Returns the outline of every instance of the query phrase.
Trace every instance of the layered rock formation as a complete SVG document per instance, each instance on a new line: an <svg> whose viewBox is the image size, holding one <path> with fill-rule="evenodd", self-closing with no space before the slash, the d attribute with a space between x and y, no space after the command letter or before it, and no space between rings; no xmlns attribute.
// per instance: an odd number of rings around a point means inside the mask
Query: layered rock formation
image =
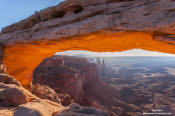
<svg viewBox="0 0 175 116"><path fill-rule="evenodd" d="M57 94L66 94L70 95L71 100L67 100L69 101L77 103L84 106L93 106L97 108L103 109L107 109L109 112L114 113L117 115L123 116L132 115L132 113L141 113L142 111L141 109L136 106L122 102L120 99L120 95L118 91L105 83L99 78L97 70L96 64L88 62L86 59L82 58L66 56L53 56L49 58L45 58L41 64L36 68L33 74L33 85L48 86L54 90Z"/></svg>
<svg viewBox="0 0 175 116"><path fill-rule="evenodd" d="M72 115L76 114L78 116L84 115L87 116L108 116L110 115L106 112L94 108L86 107L85 108L80 106L76 104L72 105L69 107L65 107L60 104L60 100L61 101L57 96L56 102L50 101L46 94L43 94L44 99L37 97L28 91L19 84L19 82L12 77L5 74L0 74L0 116L45 116L57 116Z"/></svg>
<svg viewBox="0 0 175 116"><path fill-rule="evenodd" d="M82 65L84 65L85 66L89 64L83 59L72 59L68 57L63 59L62 57L54 57L50 59L48 59L46 58L36 69L34 72L33 79L33 84L34 84L38 83L43 85L47 85L53 89L57 92L63 94L70 94L71 96L76 102L81 103L86 102L84 93L83 88L84 83L88 83L93 82L90 80L97 80L98 76L97 74L93 75L94 70L95 72L95 65L90 65L86 67L80 66ZM87 79L83 74L83 78L81 74L80 76L80 68L82 68L81 70L84 70L84 74L85 73L89 75L89 76ZM71 66L70 65L78 66L80 67L77 69ZM89 70L89 72L87 68L91 69ZM90 75L87 73L91 73L91 75ZM82 62L80 61L83 60ZM68 65L65 64L70 64ZM87 69L83 69L84 68L85 68Z"/></svg>
<svg viewBox="0 0 175 116"><path fill-rule="evenodd" d="M52 102L48 100L43 100L39 98L32 94L21 86L18 81L17 82L14 78L4 74L2 75L0 75L0 115L5 116L23 116L24 114L28 116L48 116L52 116L52 113L57 112L59 112L65 109L65 107L64 107L59 104ZM6 79L6 81L2 81L4 80L5 77ZM44 109L40 108L43 107Z"/></svg>
<svg viewBox="0 0 175 116"><path fill-rule="evenodd" d="M106 30L111 31L134 31L153 32L155 37L159 36L162 38L168 38L166 40L173 43L174 32L175 28L174 21L175 16L174 11L175 2L172 0L164 1L166 0L141 0L143 1L137 0L88 0L90 1L82 0L67 0L56 6L48 8L37 13L22 21L7 27L3 29L0 37L2 37L1 41L5 40L10 42L15 41L22 41L27 42L25 41L40 40L44 38L46 40L51 39L55 39L77 35L81 35L90 33L90 32ZM13 38L13 41L8 39Z"/></svg>

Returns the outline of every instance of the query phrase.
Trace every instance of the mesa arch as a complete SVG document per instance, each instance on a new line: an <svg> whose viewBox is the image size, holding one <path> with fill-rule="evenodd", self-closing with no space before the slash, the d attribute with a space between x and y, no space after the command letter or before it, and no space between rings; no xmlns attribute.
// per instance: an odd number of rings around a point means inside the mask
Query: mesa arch
<svg viewBox="0 0 175 116"><path fill-rule="evenodd" d="M44 58L51 56L57 52L69 50L84 50L100 52L115 51L121 51L136 48L144 49L146 50L163 52L175 54L175 13L173 9L175 8L175 1L169 0L165 2L164 0L151 0L149 1L145 0L141 1L137 0L132 1L128 0L124 2L120 2L117 0L114 2L108 2L112 0L90 0L90 2L86 2L86 0L67 0L59 5L40 11L39 14L41 19L36 18L37 13L24 20L3 29L0 35L0 42L3 46L4 62L7 68L7 73L15 77L25 86L29 86L32 80L32 75L33 71Z"/></svg>
<svg viewBox="0 0 175 116"><path fill-rule="evenodd" d="M18 43L12 46L6 47L4 50L4 62L8 70L8 73L13 76L17 78L22 84L26 86L30 83L32 79L32 75L33 71L45 57L48 57L53 55L57 52L59 52L69 50L85 50L101 52L114 51L121 51L135 48L139 48L152 51L157 51L175 54L175 52L174 45L172 45L162 42L156 41L152 39L151 35L145 33L139 32L130 33L128 32L124 32L120 33L108 34L101 33L103 34L94 34L78 37L73 38L69 40L55 41L40 42L24 43Z"/></svg>

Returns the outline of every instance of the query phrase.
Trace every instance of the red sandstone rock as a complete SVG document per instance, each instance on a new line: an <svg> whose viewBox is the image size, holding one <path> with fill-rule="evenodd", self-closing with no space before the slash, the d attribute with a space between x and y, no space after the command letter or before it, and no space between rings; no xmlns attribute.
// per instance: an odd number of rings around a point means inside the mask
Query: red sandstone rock
<svg viewBox="0 0 175 116"><path fill-rule="evenodd" d="M24 104L28 102L27 99L27 95L26 97L25 93L22 92L22 90L14 86L10 85L6 85L2 83L0 83L0 89L1 87L0 92L0 106L16 106L22 104Z"/></svg>
<svg viewBox="0 0 175 116"><path fill-rule="evenodd" d="M64 62L65 65L55 65L57 60L57 62L60 62L61 58L56 60L56 57L53 57L50 59L46 59L38 66L34 72L33 84L40 83L38 84L45 85L45 84L47 85L53 89L58 93L61 94L69 94L76 102L81 103L86 102L85 98L86 97L82 97L85 96L83 89L83 83L89 83L89 82L91 78L94 80L96 80L98 77L94 77L95 76L95 75L88 78L84 77L86 76L84 75L88 73L92 75L94 74L91 72L87 72L86 73L87 69L83 69L85 74L80 74L80 72L78 68L75 67L79 65L80 64L85 65L89 64L86 60L86 64L82 64L84 63L85 60L83 58L83 63L82 62L80 63L79 59L71 59L72 63L69 61L69 58L67 59L64 58ZM52 66L54 67L50 67L50 62L52 62L55 61L54 65ZM71 65L74 65L74 68L73 66L69 66L65 64L66 62L67 63ZM80 75L83 75L82 79L81 77L80 79ZM74 64L77 62L78 64ZM83 67L78 67L81 68ZM67 62L68 60L69 62ZM48 63L48 67L47 65ZM86 104L88 103L84 103ZM92 70L93 72L93 69Z"/></svg>
<svg viewBox="0 0 175 116"><path fill-rule="evenodd" d="M61 103L63 106L67 106L72 103L74 102L72 101L69 94L57 94L61 101Z"/></svg>
<svg viewBox="0 0 175 116"><path fill-rule="evenodd" d="M14 115L12 116L52 116L53 113L63 111L61 110L65 109L64 107L59 104L46 100L39 100L37 101L32 102L22 105L20 105L14 113Z"/></svg>
<svg viewBox="0 0 175 116"><path fill-rule="evenodd" d="M154 37L158 40L165 41L170 43L174 43L175 24L174 23L175 19L175 15L174 11L175 7L175 1L173 0L112 0L67 0L58 5L42 10L39 12L34 14L28 18L17 23L9 26L3 29L0 35L0 41L4 44L19 42L23 41L24 42L30 41L37 40L43 41L51 39L57 39L65 37L77 36L95 32L103 33L103 29L108 33L112 32L125 31L135 31L152 32Z"/></svg>
<svg viewBox="0 0 175 116"><path fill-rule="evenodd" d="M0 73L5 74L6 72L6 68L5 64L1 63L0 64Z"/></svg>
<svg viewBox="0 0 175 116"><path fill-rule="evenodd" d="M102 110L93 108L94 107L81 107L80 105L76 104L71 104L69 108L70 109L65 110L60 113L56 113L56 114L52 116L74 116L72 115L77 116L109 116L109 114Z"/></svg>
<svg viewBox="0 0 175 116"><path fill-rule="evenodd" d="M93 63L88 62L86 59L82 58L66 56L53 56L51 57L46 59L35 69L33 77L33 83L34 85L38 83L42 85L46 85L53 89L59 94L69 94L72 100L76 103L86 106L93 106L97 108L103 109L107 109L110 111L120 115L127 115L127 112L141 112L142 110L136 106L127 104L121 101L120 100L120 95L118 91L105 83L99 78L96 65ZM64 65L59 65L55 66L56 62L64 62ZM52 67L50 63L50 62L55 62Z"/></svg>
<svg viewBox="0 0 175 116"><path fill-rule="evenodd" d="M39 96L45 99L45 100L39 98L34 95L21 86L13 77L4 74L0 76L0 116L52 116L56 114L59 115L63 110L66 111L66 109L71 109L67 111L73 111L68 113L71 115L75 114L74 113L74 110L73 110L68 107L66 108L60 104L56 103L57 102L61 103L60 102L59 99L55 92L51 89L45 86L35 86L36 91L38 95ZM86 115L88 116L92 114L86 114L86 112L81 112L81 115ZM59 95L59 97L65 100L64 96L63 95ZM100 111L94 108L93 109L94 112L98 112ZM53 102L46 99L49 99L57 101L55 102ZM101 116L100 113L96 115L94 116ZM50 91L50 97L49 95L48 91L49 93ZM102 113L106 114L106 112L104 112ZM81 109L84 109L82 106Z"/></svg>
<svg viewBox="0 0 175 116"><path fill-rule="evenodd" d="M67 105L71 104L71 100L69 95L67 94L57 94L54 90L49 87L45 85L41 85L38 84L34 85L32 87L32 93L39 97L39 98L46 99L53 101L60 104L60 103L65 106L69 106Z"/></svg>
<svg viewBox="0 0 175 116"><path fill-rule="evenodd" d="M34 85L32 87L32 93L39 97L39 98L46 99L53 101L57 103L61 103L61 101L57 94L56 92L55 94L55 91L47 86L44 85L42 86L38 84Z"/></svg>
<svg viewBox="0 0 175 116"><path fill-rule="evenodd" d="M8 84L0 83L0 106L16 106L27 103L36 99L37 99L36 97L22 87L21 86L17 86L12 84Z"/></svg>
<svg viewBox="0 0 175 116"><path fill-rule="evenodd" d="M0 82L7 84L13 84L19 86L21 86L21 84L14 78L6 74L0 74Z"/></svg>

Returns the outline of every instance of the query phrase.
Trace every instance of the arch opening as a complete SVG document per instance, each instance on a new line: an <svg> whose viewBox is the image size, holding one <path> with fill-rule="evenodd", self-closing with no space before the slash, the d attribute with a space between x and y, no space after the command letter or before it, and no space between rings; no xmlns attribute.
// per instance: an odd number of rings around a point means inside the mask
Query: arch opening
<svg viewBox="0 0 175 116"><path fill-rule="evenodd" d="M95 52L80 50L73 50L58 52L49 58L45 58L33 72L33 81L32 81L34 88L31 90L38 92L36 87L41 88L47 86L53 89L56 93L64 95L64 94L69 95L69 99L67 102L63 102L63 105L68 105L74 102L84 106L93 106L101 109L105 108L109 111L122 115L130 114L131 115L136 114L138 115L143 113L141 112L151 112L151 110L155 110L160 109L163 113L167 111L171 113L174 112L174 106L173 108L175 94L173 92L175 88L174 84L175 80L175 55L173 54L151 51L139 49L133 49L120 52ZM121 110L112 107L119 107L124 111L120 112ZM111 107L107 107L109 104Z"/></svg>
<svg viewBox="0 0 175 116"><path fill-rule="evenodd" d="M131 49L135 49L139 48L145 50L156 51L175 54L174 44L168 44L168 43L155 40L153 35L151 33L145 32L120 32L116 33L110 32L112 33L102 32L95 32L97 33L93 33L81 36L76 36L68 38L63 38L59 40L35 41L23 43L23 42L10 45L4 49L4 62L7 68L8 73L16 78L25 86L29 86L31 82L32 78L32 75L33 71L45 57L49 57L53 55L57 52L60 52L68 50L83 50L99 52L107 52L122 51Z"/></svg>

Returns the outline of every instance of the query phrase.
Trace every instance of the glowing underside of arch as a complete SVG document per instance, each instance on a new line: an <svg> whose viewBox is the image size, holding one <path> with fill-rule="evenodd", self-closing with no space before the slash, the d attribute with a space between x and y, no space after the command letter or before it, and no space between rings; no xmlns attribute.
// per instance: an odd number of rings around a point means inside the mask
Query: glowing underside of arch
<svg viewBox="0 0 175 116"><path fill-rule="evenodd" d="M98 52L117 52L132 49L141 49L145 50L162 52L167 53L175 54L175 46L167 43L154 40L152 34L143 32L120 32L116 33L97 33L74 37L69 38L65 38L57 40L43 41L34 42L22 43L18 43L14 45L6 47L4 50L5 56L4 62L7 68L9 74L13 76L17 79L25 86L31 85L30 84L32 80L32 75L33 71L38 65L45 57L49 57L53 55L57 52L60 52L70 50L84 50Z"/></svg>

